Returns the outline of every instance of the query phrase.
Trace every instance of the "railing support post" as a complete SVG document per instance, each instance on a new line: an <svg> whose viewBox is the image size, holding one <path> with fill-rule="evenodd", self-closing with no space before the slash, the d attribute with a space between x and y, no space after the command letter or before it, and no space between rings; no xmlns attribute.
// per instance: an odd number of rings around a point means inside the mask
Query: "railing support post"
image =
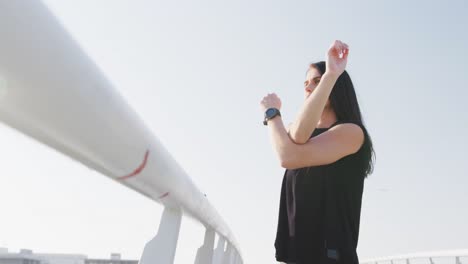
<svg viewBox="0 0 468 264"><path fill-rule="evenodd" d="M206 228L204 240L204 244L198 249L195 261L195 264L208 264L213 262L213 257L214 249L213 251L214 246L215 234L214 230L210 229L211 228Z"/></svg>
<svg viewBox="0 0 468 264"><path fill-rule="evenodd" d="M234 263L237 264L242 264L242 260L240 255L239 252L235 251L234 254Z"/></svg>
<svg viewBox="0 0 468 264"><path fill-rule="evenodd" d="M222 264L223 259L225 251L224 250L225 245L226 241L221 235L218 239L217 247L216 248L214 252L212 264Z"/></svg>
<svg viewBox="0 0 468 264"><path fill-rule="evenodd" d="M164 210L159 227L157 235L150 241L146 244L141 258L139 264L173 264L174 262L175 255L177 244L180 229L182 214L180 210L166 207Z"/></svg>
<svg viewBox="0 0 468 264"><path fill-rule="evenodd" d="M233 248L231 244L229 243L228 242L226 251L224 253L223 260L222 264L233 264Z"/></svg>

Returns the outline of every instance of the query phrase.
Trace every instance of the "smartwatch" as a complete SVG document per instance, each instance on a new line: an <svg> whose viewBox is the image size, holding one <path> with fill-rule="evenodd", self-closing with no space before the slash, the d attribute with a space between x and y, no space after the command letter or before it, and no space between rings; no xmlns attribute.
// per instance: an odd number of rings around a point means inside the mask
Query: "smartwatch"
<svg viewBox="0 0 468 264"><path fill-rule="evenodd" d="M270 108L266 110L263 123L266 126L269 120L270 120L277 116L281 116L280 111L276 108Z"/></svg>

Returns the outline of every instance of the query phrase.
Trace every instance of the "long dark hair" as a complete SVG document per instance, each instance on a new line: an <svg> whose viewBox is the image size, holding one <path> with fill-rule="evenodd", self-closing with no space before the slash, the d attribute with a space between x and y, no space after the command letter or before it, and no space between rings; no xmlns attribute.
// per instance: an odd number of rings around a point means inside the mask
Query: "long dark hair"
<svg viewBox="0 0 468 264"><path fill-rule="evenodd" d="M344 71L337 80L333 88L329 98L330 104L336 115L338 122L345 121L357 122L361 124L366 131L364 131L365 139L362 148L366 162L364 166L365 177L373 172L373 166L375 158L375 153L373 147L372 141L364 125L360 109L353 84L347 71ZM322 76L326 71L326 64L323 60L319 62L310 64L309 68L315 68Z"/></svg>

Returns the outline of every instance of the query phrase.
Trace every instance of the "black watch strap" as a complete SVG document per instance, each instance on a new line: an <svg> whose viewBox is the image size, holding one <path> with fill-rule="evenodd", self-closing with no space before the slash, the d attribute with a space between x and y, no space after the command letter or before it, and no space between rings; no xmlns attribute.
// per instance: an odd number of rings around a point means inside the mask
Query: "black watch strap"
<svg viewBox="0 0 468 264"><path fill-rule="evenodd" d="M267 122L277 116L281 116L281 115L280 111L276 108L270 108L266 110L263 123L265 126L269 123Z"/></svg>

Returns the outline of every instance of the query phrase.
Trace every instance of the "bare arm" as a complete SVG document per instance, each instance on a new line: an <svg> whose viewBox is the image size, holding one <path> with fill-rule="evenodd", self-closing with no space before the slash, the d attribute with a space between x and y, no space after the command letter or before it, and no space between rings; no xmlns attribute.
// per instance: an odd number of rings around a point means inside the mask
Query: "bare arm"
<svg viewBox="0 0 468 264"><path fill-rule="evenodd" d="M289 134L291 138L295 143L299 144L303 144L307 142L310 136L315 129L324 109L331 92L336 81L338 76L331 74L325 73L322 77L320 83L314 91L305 101L303 106L296 119L294 123L289 126Z"/></svg>
<svg viewBox="0 0 468 264"><path fill-rule="evenodd" d="M326 65L326 71L323 75L319 84L306 100L303 107L296 120L287 131L280 115L268 121L271 141L283 168L292 169L329 164L358 151L364 141L364 132L358 125L350 123L337 125L331 128L327 131L313 138L309 139L317 124L320 119L325 106L335 83L339 76L343 73L346 66L349 51L348 46L340 41L335 41L331 46L329 50ZM261 101L261 107L264 112L269 108L281 109L281 101L276 94L269 94Z"/></svg>
<svg viewBox="0 0 468 264"><path fill-rule="evenodd" d="M308 140L306 144L295 144L289 137L282 121L281 117L276 117L268 122L271 141L276 152L282 167L289 169L295 169L304 167L324 165L332 163L346 156L354 153L358 151L364 142L364 132L358 125L350 123L340 124L321 134Z"/></svg>
<svg viewBox="0 0 468 264"><path fill-rule="evenodd" d="M293 141L298 144L303 144L307 142L310 136L315 129L321 117L327 101L338 78L344 71L347 63L347 59L349 52L348 46L343 42L336 40L330 47L327 54L326 71L322 76L320 82L310 95L305 101L294 123L290 126L289 133L290 136ZM307 80L306 88L312 90L313 83Z"/></svg>

